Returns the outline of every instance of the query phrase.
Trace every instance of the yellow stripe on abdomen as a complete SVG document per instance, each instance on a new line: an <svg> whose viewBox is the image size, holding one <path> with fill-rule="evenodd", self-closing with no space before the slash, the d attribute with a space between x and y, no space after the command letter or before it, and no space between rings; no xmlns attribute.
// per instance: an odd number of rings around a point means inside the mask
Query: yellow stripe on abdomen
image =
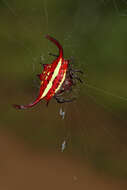
<svg viewBox="0 0 127 190"><path fill-rule="evenodd" d="M52 87L54 79L55 79L59 72L60 68L62 64L62 58L61 58L58 63L56 68L55 69L53 74L52 77L47 85L47 86L44 91L40 99L41 99L46 96L49 91Z"/></svg>
<svg viewBox="0 0 127 190"><path fill-rule="evenodd" d="M66 76L66 72L65 72L62 79L57 88L55 91L55 93L58 92L58 91L62 85L64 81Z"/></svg>

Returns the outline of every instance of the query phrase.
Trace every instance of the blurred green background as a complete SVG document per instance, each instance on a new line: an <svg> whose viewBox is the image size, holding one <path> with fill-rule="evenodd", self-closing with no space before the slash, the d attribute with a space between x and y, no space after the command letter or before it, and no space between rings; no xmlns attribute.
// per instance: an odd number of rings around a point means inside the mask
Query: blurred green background
<svg viewBox="0 0 127 190"><path fill-rule="evenodd" d="M0 122L1 135L7 133L7 136L16 136L16 142L20 141L36 155L36 151L43 155L57 155L57 160L61 161L61 146L63 141L66 140L67 146L62 156L76 163L80 164L79 168L89 165L98 173L94 176L102 174L118 180L122 180L127 178L127 124L126 120L127 106L127 74L127 2L124 0L68 0L63 1L57 0L21 0L0 0L0 56L1 60L0 66L1 94L0 92L1 106L0 113L1 117ZM47 108L44 101L32 109L22 111L18 111L13 108L11 104L26 104L31 102L37 96L39 83L36 74L41 73L40 56L44 63L50 63L54 59L48 55L48 51L55 54L58 50L52 43L45 39L45 34L49 34L57 39L63 45L65 58L74 57L75 63L75 67L84 71L85 76L81 77L84 81L83 85L78 84L73 92L77 97L77 101L71 104L59 105L53 99ZM65 119L62 120L59 113L61 107L65 112ZM83 182L81 189L85 184ZM10 154L13 154L13 150Z"/></svg>

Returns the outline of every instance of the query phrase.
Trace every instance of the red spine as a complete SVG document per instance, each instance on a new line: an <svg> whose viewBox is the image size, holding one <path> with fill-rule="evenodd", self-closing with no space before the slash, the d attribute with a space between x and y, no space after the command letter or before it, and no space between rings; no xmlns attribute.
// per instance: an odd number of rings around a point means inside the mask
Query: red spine
<svg viewBox="0 0 127 190"><path fill-rule="evenodd" d="M53 42L59 49L59 57L63 57L63 49L59 42L54 38L48 35L46 35L46 38Z"/></svg>

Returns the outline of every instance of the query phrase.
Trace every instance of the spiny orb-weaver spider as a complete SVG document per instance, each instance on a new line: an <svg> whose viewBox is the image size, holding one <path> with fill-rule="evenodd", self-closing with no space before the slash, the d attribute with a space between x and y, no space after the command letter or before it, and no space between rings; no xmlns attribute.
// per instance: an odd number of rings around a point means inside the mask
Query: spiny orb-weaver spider
<svg viewBox="0 0 127 190"><path fill-rule="evenodd" d="M48 39L56 45L59 49L59 54L58 56L50 53L50 55L54 56L57 58L50 64L43 64L43 68L42 73L37 75L39 78L41 82L39 93L38 97L35 100L35 101L27 105L20 105L14 104L14 107L18 109L26 109L35 105L43 99L44 99L47 101L47 105L51 98L54 97L58 103L70 102L74 100L75 100L75 98L67 99L62 98L61 95L66 91L70 91L72 86L76 84L76 80L82 82L80 78L78 77L76 73L82 73L82 71L73 69L69 63L73 60L69 59L71 60L65 60L63 57L63 49L59 42L55 39L52 37L48 35L46 35L47 40Z"/></svg>

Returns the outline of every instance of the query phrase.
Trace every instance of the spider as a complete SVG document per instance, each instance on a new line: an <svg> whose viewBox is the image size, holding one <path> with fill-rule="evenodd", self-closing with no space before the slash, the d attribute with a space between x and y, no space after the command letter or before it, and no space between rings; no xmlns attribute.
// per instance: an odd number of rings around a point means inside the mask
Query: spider
<svg viewBox="0 0 127 190"><path fill-rule="evenodd" d="M47 102L47 106L51 98L55 98L58 103L72 102L76 98L67 99L63 99L65 98L61 97L66 91L70 91L72 90L72 86L75 85L77 80L81 82L82 84L82 80L77 76L77 73L83 73L82 71L73 69L70 63L72 60L73 59L68 60L64 59L63 56L63 49L59 42L54 38L48 35L46 35L46 38L55 44L59 49L59 55L55 55L51 53L48 54L57 58L50 64L42 64L43 68L42 73L41 73L37 75L41 81L39 93L38 97L31 103L27 105L20 105L14 104L13 106L18 109L26 109L32 107L38 103L43 99L45 99Z"/></svg>

